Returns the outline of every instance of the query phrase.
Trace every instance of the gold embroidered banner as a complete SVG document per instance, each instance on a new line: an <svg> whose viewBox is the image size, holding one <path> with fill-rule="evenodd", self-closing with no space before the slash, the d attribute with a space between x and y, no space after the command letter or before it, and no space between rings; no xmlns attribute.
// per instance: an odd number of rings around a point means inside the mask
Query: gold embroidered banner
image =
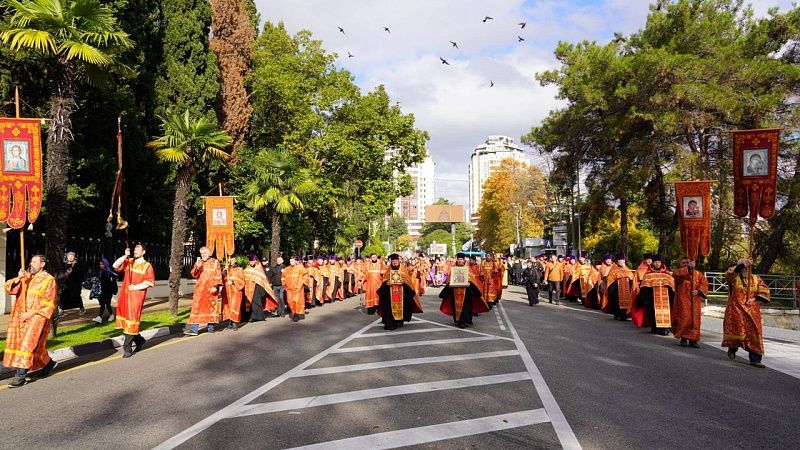
<svg viewBox="0 0 800 450"><path fill-rule="evenodd" d="M42 157L40 119L0 118L0 149L2 149L2 158L0 158L0 221L6 221L10 228L19 229L25 226L27 212L27 221L32 223L36 221L41 210L42 194Z"/></svg>
<svg viewBox="0 0 800 450"><path fill-rule="evenodd" d="M213 197L204 197L206 212L207 246L210 250L212 254L216 252L216 258L221 259L234 254L234 216L233 203L234 197L230 196L217 196Z"/></svg>
<svg viewBox="0 0 800 450"><path fill-rule="evenodd" d="M737 217L749 216L750 225L755 225L759 215L765 219L769 219L774 215L776 192L777 163L780 140L780 129L761 129L759 130L750 130L734 131L733 136L734 182L735 186L734 199L734 212Z"/></svg>
<svg viewBox="0 0 800 450"><path fill-rule="evenodd" d="M675 188L681 237L681 247L684 254L688 256L691 261L696 261L699 253L706 257L710 252L710 224L711 208L710 197L711 181L689 181L685 182L675 182Z"/></svg>

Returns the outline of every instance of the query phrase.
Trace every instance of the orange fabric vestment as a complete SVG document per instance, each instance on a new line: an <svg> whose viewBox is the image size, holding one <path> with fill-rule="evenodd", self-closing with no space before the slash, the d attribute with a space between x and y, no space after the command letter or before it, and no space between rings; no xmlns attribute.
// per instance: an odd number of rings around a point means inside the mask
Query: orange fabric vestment
<svg viewBox="0 0 800 450"><path fill-rule="evenodd" d="M305 315L305 309L304 288L308 275L308 271L300 264L286 267L281 274L282 283L286 290L286 301L294 315Z"/></svg>
<svg viewBox="0 0 800 450"><path fill-rule="evenodd" d="M9 321L6 344L3 359L3 366L10 368L27 369L31 371L41 369L51 361L46 346L52 315L55 309L57 292L57 286L54 278L43 269L33 276L17 277L7 281L4 287L7 294L16 296ZM23 321L21 315L32 312L32 316Z"/></svg>
<svg viewBox="0 0 800 450"><path fill-rule="evenodd" d="M609 293L609 289L613 284L617 283L617 298L618 302L617 307L621 310L626 310L630 312L633 300L633 292L635 289L635 281L632 286L630 282L635 280L634 273L626 267L621 267L617 265L612 265L606 277L606 283L605 294L601 303L601 310L605 313L610 313L614 312L613 307L614 305L611 300ZM621 280L624 282L619 282Z"/></svg>
<svg viewBox="0 0 800 450"><path fill-rule="evenodd" d="M702 272L695 270L690 272L688 268L679 268L673 272L675 284L675 293L672 311L672 331L675 338L696 341L700 341L700 335L703 298L708 296L708 280ZM698 295L692 295L692 290L698 290Z"/></svg>
<svg viewBox="0 0 800 450"><path fill-rule="evenodd" d="M382 316L388 313L396 320L403 320L404 314L404 286L413 289L413 281L410 272L404 267L397 269L401 277L403 284L392 284L391 281L393 269L391 267L387 267L381 276L381 283L389 285L390 301L391 311L383 311L378 307L378 314ZM416 292L413 298L412 313L424 313L418 296Z"/></svg>
<svg viewBox="0 0 800 450"><path fill-rule="evenodd" d="M355 283L354 294L357 294L361 292L363 288L364 278L365 274L364 273L364 263L360 260L356 260L354 265L355 279Z"/></svg>
<svg viewBox="0 0 800 450"><path fill-rule="evenodd" d="M639 265L636 270L636 279L640 284L646 274L650 271L650 265L643 261Z"/></svg>
<svg viewBox="0 0 800 450"><path fill-rule="evenodd" d="M306 295L306 303L313 305L315 300L315 299L321 301L321 297L318 296L322 289L321 285L322 283L320 270L310 262L306 268L308 275L307 283L308 291Z"/></svg>
<svg viewBox="0 0 800 450"><path fill-rule="evenodd" d="M244 278L244 270L240 267L229 267L226 271L224 278L223 303L223 320L230 320L237 323L242 321L243 292L245 283Z"/></svg>
<svg viewBox="0 0 800 450"><path fill-rule="evenodd" d="M729 294L723 324L723 338L722 347L733 348L743 347L748 351L760 355L764 355L762 319L760 310L762 301L767 304L770 300L770 290L758 275L752 275L749 282L731 268L724 274L729 285ZM750 305L745 304L749 297L757 300Z"/></svg>
<svg viewBox="0 0 800 450"><path fill-rule="evenodd" d="M487 303L494 303L497 299L496 279L495 272L495 262L483 261L480 266L480 271L484 284L484 288L482 291L483 297Z"/></svg>
<svg viewBox="0 0 800 450"><path fill-rule="evenodd" d="M669 292L670 287L674 293L675 286L673 278L664 267L662 271L656 271L652 269L643 278L639 288L652 288L652 295L653 307L655 314L656 328L671 328L672 325ZM639 325L634 321L634 325Z"/></svg>
<svg viewBox="0 0 800 450"><path fill-rule="evenodd" d="M382 283L382 273L384 269L383 263L381 261L373 262L371 260L366 263L366 271L364 284L365 300L364 306L368 308L373 307L377 307L379 298L377 292Z"/></svg>
<svg viewBox="0 0 800 450"><path fill-rule="evenodd" d="M187 322L189 324L205 324L209 323L213 324L219 322L219 317L218 306L221 293L219 287L223 285L221 265L217 259L213 258L209 258L205 261L199 261L192 267L191 275L198 280L193 293L191 312Z"/></svg>
<svg viewBox="0 0 800 450"><path fill-rule="evenodd" d="M500 300L502 296L503 288L503 279L505 276L505 264L501 261L495 261L492 273L492 282L495 294L495 300Z"/></svg>
<svg viewBox="0 0 800 450"><path fill-rule="evenodd" d="M155 277L153 268L151 264L143 259L136 260L127 257L117 270L119 272L124 272L124 278L118 299L118 304L116 312L115 328L122 329L124 334L135 335L139 333L141 315L144 301L146 297L146 289L132 291L128 289L132 285L144 283L149 287L153 287L155 282Z"/></svg>

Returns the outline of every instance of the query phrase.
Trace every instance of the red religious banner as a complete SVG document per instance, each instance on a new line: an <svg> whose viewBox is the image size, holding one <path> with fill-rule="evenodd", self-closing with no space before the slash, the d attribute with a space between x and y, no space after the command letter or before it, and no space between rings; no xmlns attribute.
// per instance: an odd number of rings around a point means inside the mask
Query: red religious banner
<svg viewBox="0 0 800 450"><path fill-rule="evenodd" d="M214 197L205 197L207 236L207 246L210 250L212 254L216 251L217 258L221 259L234 253L233 196L216 196Z"/></svg>
<svg viewBox="0 0 800 450"><path fill-rule="evenodd" d="M681 237L681 247L684 253L693 261L697 260L698 252L704 256L710 254L710 230L711 220L710 195L711 181L687 181L685 182L675 182L675 188Z"/></svg>
<svg viewBox="0 0 800 450"><path fill-rule="evenodd" d="M0 148L2 152L0 160L0 221L5 221L11 228L20 229L25 226L26 220L32 223L37 219L41 210L42 194L42 157L40 119L0 118Z"/></svg>
<svg viewBox="0 0 800 450"><path fill-rule="evenodd" d="M765 219L771 218L774 214L776 194L777 164L780 139L780 129L761 129L751 130L733 131L733 155L735 192L734 193L734 214L739 217L749 216L750 224L755 225L759 215Z"/></svg>

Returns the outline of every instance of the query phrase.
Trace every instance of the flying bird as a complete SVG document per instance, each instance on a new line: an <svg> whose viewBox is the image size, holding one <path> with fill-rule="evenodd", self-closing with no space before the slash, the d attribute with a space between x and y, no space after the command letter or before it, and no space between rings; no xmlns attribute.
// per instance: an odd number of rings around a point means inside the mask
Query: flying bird
<svg viewBox="0 0 800 450"><path fill-rule="evenodd" d="M337 27L339 31L343 34L345 34L345 32L343 28L341 27Z"/></svg>
<svg viewBox="0 0 800 450"><path fill-rule="evenodd" d="M519 36L518 37L518 42L522 42L526 40L525 39Z"/></svg>
<svg viewBox="0 0 800 450"><path fill-rule="evenodd" d="M451 44L454 48L459 49L458 44L457 46L457 42L454 41L450 41Z"/></svg>
<svg viewBox="0 0 800 450"><path fill-rule="evenodd" d="M521 29L524 29L525 28L527 23L525 22L521 22L517 24L519 25Z"/></svg>
<svg viewBox="0 0 800 450"><path fill-rule="evenodd" d="M387 27L383 27L385 32L390 33L391 33L390 29Z"/></svg>
<svg viewBox="0 0 800 450"><path fill-rule="evenodd" d="M353 55L348 51L347 54L348 54L348 58L352 58L355 56Z"/></svg>
<svg viewBox="0 0 800 450"><path fill-rule="evenodd" d="M439 57L441 61L442 64L446 65L450 65L448 61L441 57Z"/></svg>
<svg viewBox="0 0 800 450"><path fill-rule="evenodd" d="M485 16L483 20L482 21L483 23L487 22L487 20L494 20L494 18L489 16Z"/></svg>
<svg viewBox="0 0 800 450"><path fill-rule="evenodd" d="M493 87L494 85L493 81L491 79L490 81L490 87Z"/></svg>

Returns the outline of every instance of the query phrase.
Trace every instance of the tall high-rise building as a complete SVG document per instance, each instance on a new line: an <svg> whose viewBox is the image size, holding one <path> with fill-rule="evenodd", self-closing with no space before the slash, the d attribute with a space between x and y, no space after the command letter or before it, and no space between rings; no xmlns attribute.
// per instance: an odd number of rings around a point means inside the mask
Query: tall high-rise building
<svg viewBox="0 0 800 450"><path fill-rule="evenodd" d="M420 236L420 230L425 221L425 206L432 205L436 199L434 189L435 165L431 157L428 155L422 163L413 165L406 169L404 173L411 177L414 189L410 195L397 198L394 205L394 212L405 219L410 236L416 238ZM387 158L393 157L393 150L387 150Z"/></svg>
<svg viewBox="0 0 800 450"><path fill-rule="evenodd" d="M478 210L484 190L484 184L491 174L500 164L502 160L510 157L525 164L529 164L523 148L517 145L512 137L495 135L496 136L488 136L485 142L474 149L469 166L469 199L468 216L471 224L476 228L479 216Z"/></svg>

